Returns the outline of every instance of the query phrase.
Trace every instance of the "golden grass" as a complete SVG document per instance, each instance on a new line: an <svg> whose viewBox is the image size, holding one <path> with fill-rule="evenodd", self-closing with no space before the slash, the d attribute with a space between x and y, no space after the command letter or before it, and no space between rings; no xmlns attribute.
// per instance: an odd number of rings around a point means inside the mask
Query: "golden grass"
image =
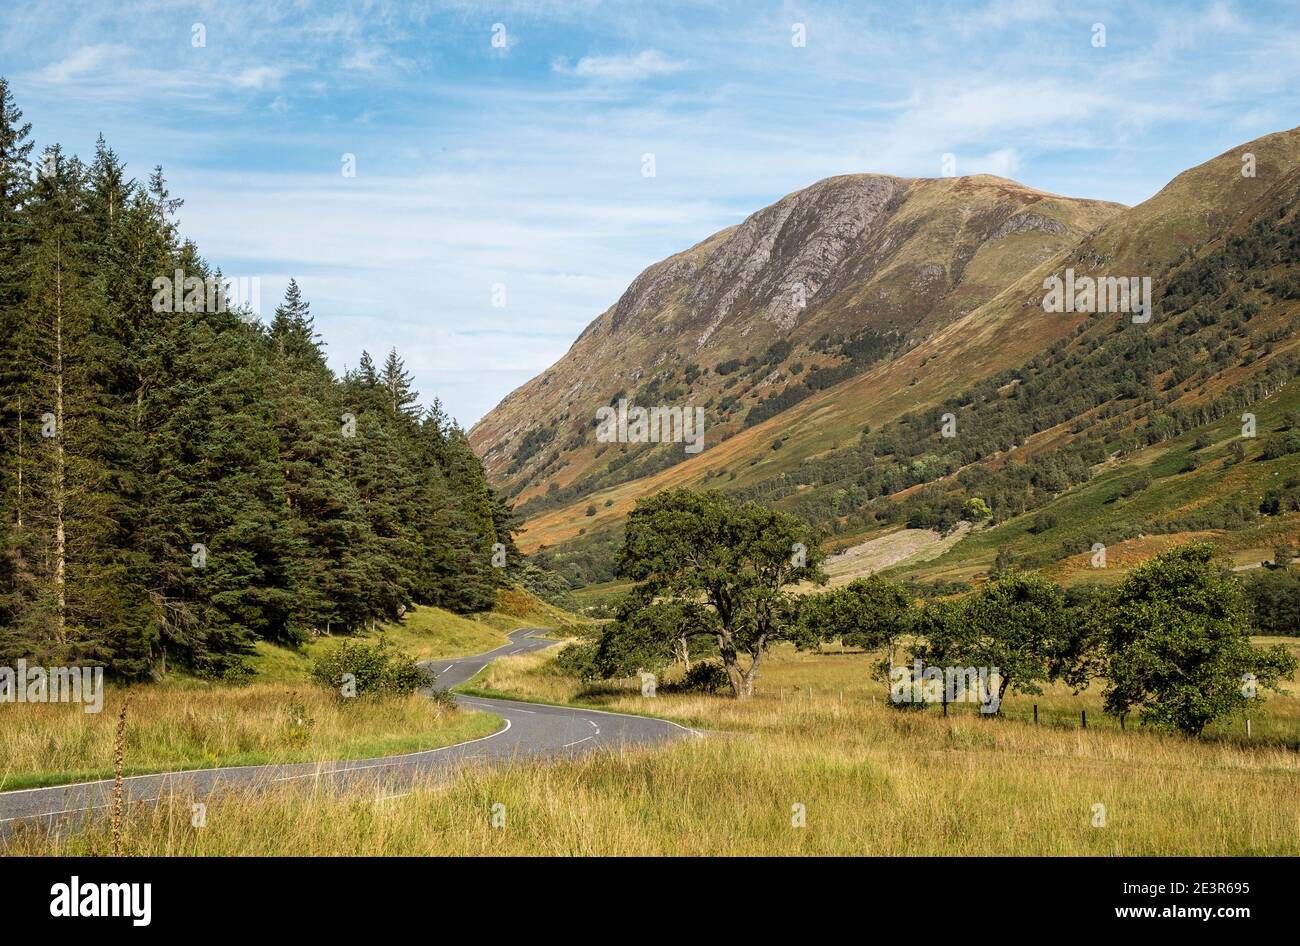
<svg viewBox="0 0 1300 946"><path fill-rule="evenodd" d="M1300 765L1294 752L1194 743L1171 737L1030 727L1014 723L903 712L815 693L802 704L761 696L747 705L705 696L672 698L673 711L729 729L655 749L607 751L577 760L464 770L447 783L347 796L324 789L231 795L209 800L206 827L192 828L187 798L132 808L125 825L126 852L151 855L428 854L625 854L1044 854L1049 855L1300 854ZM37 827L19 832L10 844L14 854L103 854L109 846L108 826L97 819L84 831L53 838ZM495 804L505 805L506 826L494 829L490 818ZM1091 827L1096 804L1105 805L1106 827ZM794 827L795 805L805 808L806 827Z"/></svg>
<svg viewBox="0 0 1300 946"><path fill-rule="evenodd" d="M600 752L580 759L463 770L441 783L347 795L317 786L306 792L287 789L209 799L207 826L193 829L188 798L131 809L126 826L126 851L154 855L287 854L588 854L1157 855L1300 854L1300 754L1275 744L1241 745L1225 739L1196 741L1144 731L1054 726L897 710L883 704L864 655L778 653L762 675L758 696L742 704L725 697L664 694L646 701L630 683L608 683L589 689L556 672L551 655L520 655L493 664L474 684L551 702L571 699L670 717L708 731L659 748ZM13 837L12 854L102 854L108 850L109 828L97 819L82 830L55 837L34 826ZM1294 721L1296 696L1270 698L1269 712ZM495 804L505 805L506 827L493 828L490 815ZM1105 806L1106 827L1092 827L1097 804ZM805 806L806 827L794 827L795 804Z"/></svg>
<svg viewBox="0 0 1300 946"><path fill-rule="evenodd" d="M514 628L494 626L486 619L490 615L462 616L434 607L415 607L400 621L385 625L376 631L357 636L369 640L383 638L400 651L420 660L461 657L488 651L508 642L503 630ZM300 684L307 680L313 660L355 637L339 636L321 636L296 650L261 641L257 642L254 655L250 659L256 681L265 683ZM492 614L500 623L509 624L508 616Z"/></svg>
<svg viewBox="0 0 1300 946"><path fill-rule="evenodd" d="M489 651L507 643L507 633L523 627L542 627L575 631L586 625L586 621L542 601L520 587L498 589L496 605L492 611L465 616L434 607L413 607L402 619L356 637L322 636L295 650L262 641L257 642L250 662L257 682L301 685L307 680L313 661L348 640L383 638L396 649L420 661L469 656Z"/></svg>
<svg viewBox="0 0 1300 946"><path fill-rule="evenodd" d="M5 723L0 729L0 791L112 777L113 732L121 702L129 696L125 774L278 762L305 762L366 758L428 749L486 735L500 726L499 716L447 708L420 696L342 701L332 693L309 686L292 692L280 686L255 684L244 688L140 686L129 689L107 686L102 713L87 713L73 704L8 704L0 712Z"/></svg>
<svg viewBox="0 0 1300 946"><path fill-rule="evenodd" d="M653 701L640 696L639 682L631 680L584 683L557 671L551 653L513 656L496 660L461 689L485 695L512 696L552 703L582 703L606 709L663 716L691 725L709 728L719 725L747 727L755 712L730 700L681 696L661 691ZM819 652L799 652L785 644L774 649L766 656L756 684L757 704L770 701L779 706L822 698L854 704L879 704L887 700L887 687L872 674L882 655L839 651L834 644ZM1034 704L1038 705L1041 726L1080 727L1082 710L1086 712L1089 730L1119 730L1119 722L1103 713L1100 681L1078 695L1063 685L1049 685L1041 696L1011 692L1003 702L1002 713L1008 722L1032 722ZM1246 743L1243 718L1227 719L1207 729L1204 740L1256 745L1300 746L1300 682L1293 679L1281 695L1270 692L1251 714L1251 740ZM1255 637L1254 642L1261 647L1281 643L1300 658L1300 638ZM955 705L949 709L953 716L978 714L973 706ZM680 677L680 668L674 668L662 678L669 683ZM925 709L926 714L941 716L941 707ZM1129 733L1140 728L1134 720L1129 720Z"/></svg>

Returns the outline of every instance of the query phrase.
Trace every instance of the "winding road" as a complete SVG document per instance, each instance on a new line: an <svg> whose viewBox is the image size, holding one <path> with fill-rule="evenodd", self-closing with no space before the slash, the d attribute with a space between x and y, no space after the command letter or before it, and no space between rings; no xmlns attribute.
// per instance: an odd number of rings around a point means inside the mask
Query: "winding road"
<svg viewBox="0 0 1300 946"><path fill-rule="evenodd" d="M381 758L327 763L302 763L213 768L127 777L122 780L127 801L153 801L170 794L199 798L227 788L256 789L296 782L308 784L325 781L338 788L354 788L397 793L417 779L444 776L468 763L503 763L530 758L574 756L597 749L653 744L698 733L672 722L632 715L456 694L456 702L468 708L493 712L503 718L503 727L486 737L430 750ZM76 821L111 806L114 782L106 780L0 793L0 836L7 834L21 821L36 820L55 823ZM438 687L449 689L470 679L495 658L551 647L556 642L532 636L542 628L524 628L508 634L508 643L480 655L424 662L437 674Z"/></svg>

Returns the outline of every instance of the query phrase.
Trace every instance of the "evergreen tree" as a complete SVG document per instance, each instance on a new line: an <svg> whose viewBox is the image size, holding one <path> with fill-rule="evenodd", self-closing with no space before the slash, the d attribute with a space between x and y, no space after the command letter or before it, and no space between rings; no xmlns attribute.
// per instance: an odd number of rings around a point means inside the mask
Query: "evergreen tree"
<svg viewBox="0 0 1300 946"><path fill-rule="evenodd" d="M210 676L240 672L241 658L259 639L294 645L317 633L348 633L399 617L413 602L469 611L492 607L503 570L492 568L492 546L499 541L515 556L512 513L491 487L465 436L436 403L426 417L401 358L391 350L381 370L364 351L357 370L335 378L299 285L291 281L270 325L248 324L224 304L219 276L177 232L177 208L160 167L140 187L101 135L90 167L51 146L32 177L27 127L0 78L0 392L0 664L20 657L52 663L101 663L122 678L144 678L179 664Z"/></svg>

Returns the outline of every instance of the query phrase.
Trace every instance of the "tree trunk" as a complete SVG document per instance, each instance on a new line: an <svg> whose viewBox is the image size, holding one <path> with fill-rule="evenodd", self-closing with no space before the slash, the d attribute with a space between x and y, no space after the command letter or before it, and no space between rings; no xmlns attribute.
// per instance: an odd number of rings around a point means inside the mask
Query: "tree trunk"
<svg viewBox="0 0 1300 946"><path fill-rule="evenodd" d="M56 271L55 354L55 481L54 488L55 512L55 543L56 547L55 580L56 602L55 631L56 641L61 645L66 644L66 614L67 606L66 583L66 499L64 417L64 374L62 284L62 260L60 243Z"/></svg>
<svg viewBox="0 0 1300 946"><path fill-rule="evenodd" d="M678 642L680 657L683 662L685 671L689 674L691 666L688 643L686 637L681 637Z"/></svg>
<svg viewBox="0 0 1300 946"><path fill-rule="evenodd" d="M719 649L723 664L733 691L733 696L737 699L745 699L749 694L746 687L745 675L739 667L737 651L729 631L718 635Z"/></svg>
<svg viewBox="0 0 1300 946"><path fill-rule="evenodd" d="M764 650L763 640L760 638L751 660L751 664L744 674L743 681L743 698L747 698L753 695L753 685L756 678Z"/></svg>
<svg viewBox="0 0 1300 946"><path fill-rule="evenodd" d="M20 398L18 405L18 428L17 461L17 526L20 531L23 526L24 486L24 445L23 416L24 404Z"/></svg>

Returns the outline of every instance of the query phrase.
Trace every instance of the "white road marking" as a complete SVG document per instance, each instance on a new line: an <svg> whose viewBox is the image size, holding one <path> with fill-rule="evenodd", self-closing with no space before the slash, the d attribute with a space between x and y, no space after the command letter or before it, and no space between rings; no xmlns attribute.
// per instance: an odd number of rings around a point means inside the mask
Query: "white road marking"
<svg viewBox="0 0 1300 946"><path fill-rule="evenodd" d="M511 721L503 716L506 724L503 728L484 737L420 752L407 754L365 765L346 766L326 771L319 770L300 775L277 778L271 781L285 781L303 778L325 776L382 767L401 765L415 758L484 741L503 734L511 728ZM265 769L269 766L253 765L249 766L221 766L128 776L123 781L149 778L169 781L176 776L206 772L214 772L228 775L247 770ZM681 729L701 738L702 732L667 719L591 709L582 711L631 719L640 719L662 723ZM0 819L0 824L31 818L51 817L57 815L109 807L108 803L37 814L30 814ZM460 701L469 705L490 708L499 708L499 704L511 704L512 711L535 715L541 711L518 708L522 701L491 698L486 702L475 703L461 696ZM66 786L52 786L0 792L0 796L50 791L62 788L83 788L99 784L111 784L111 780L99 780L94 782L72 783ZM549 646L550 642L529 638L528 643L511 653L517 653L534 650ZM567 748L594 738L600 731L596 723L588 719L594 730L592 735L561 746ZM542 704L546 709L563 712L567 707ZM475 754L467 760L483 759L487 756ZM159 796L131 801L157 801ZM489 660L475 673L475 677L485 669ZM443 672L454 667L452 663Z"/></svg>
<svg viewBox="0 0 1300 946"><path fill-rule="evenodd" d="M462 697L460 701L466 705L484 708L494 708L493 703L475 702ZM536 711L531 710L513 709L509 711L535 715Z"/></svg>
<svg viewBox="0 0 1300 946"><path fill-rule="evenodd" d="M298 775L277 778L272 780L276 782L346 773L374 768L401 765L414 758L439 752L487 740L503 734L510 729L512 724L509 719L503 717L506 724L503 728L487 736L425 751L395 757L391 760L384 761L363 765L347 766L325 771L315 771Z"/></svg>

